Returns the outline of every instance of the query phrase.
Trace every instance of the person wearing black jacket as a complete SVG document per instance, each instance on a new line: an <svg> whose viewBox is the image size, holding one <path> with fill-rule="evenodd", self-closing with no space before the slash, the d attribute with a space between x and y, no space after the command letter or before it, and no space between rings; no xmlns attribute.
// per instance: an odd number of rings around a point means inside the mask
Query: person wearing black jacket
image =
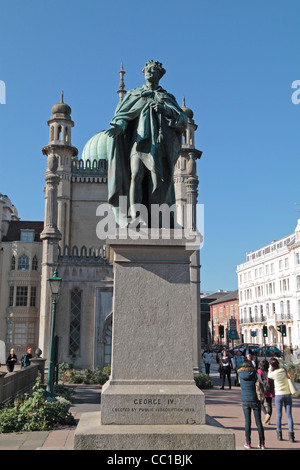
<svg viewBox="0 0 300 470"><path fill-rule="evenodd" d="M250 346L246 346L242 353L242 354L245 358L246 361L246 359L248 354L252 354L251 355L253 354L252 348L251 350Z"/></svg>
<svg viewBox="0 0 300 470"><path fill-rule="evenodd" d="M13 348L12 350L11 348L10 353L6 361L6 364L8 372L13 372L15 364L17 363L17 357Z"/></svg>
<svg viewBox="0 0 300 470"><path fill-rule="evenodd" d="M250 449L251 445L251 409L253 411L259 436L259 443L258 447L261 449L265 449L265 439L263 426L261 420L261 403L258 399L256 389L256 381L260 379L255 368L251 362L246 360L238 372L241 389L241 398L245 421L245 432L246 442L244 446L245 448Z"/></svg>
<svg viewBox="0 0 300 470"><path fill-rule="evenodd" d="M221 352L221 356L219 362L219 370L221 375L222 383L221 389L224 389L226 375L228 381L229 389L231 389L231 369L233 368L232 361L231 357L230 356L225 349Z"/></svg>

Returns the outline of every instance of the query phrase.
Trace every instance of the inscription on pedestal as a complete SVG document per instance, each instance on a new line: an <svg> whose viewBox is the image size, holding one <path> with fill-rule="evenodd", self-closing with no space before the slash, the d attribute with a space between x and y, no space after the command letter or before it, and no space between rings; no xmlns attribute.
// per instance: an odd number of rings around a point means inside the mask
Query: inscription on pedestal
<svg viewBox="0 0 300 470"><path fill-rule="evenodd" d="M180 401L172 398L167 399L149 398L137 398L133 400L132 406L128 407L113 407L110 411L117 413L136 412L140 413L149 412L194 412L195 410L194 408L186 407L180 407Z"/></svg>
<svg viewBox="0 0 300 470"><path fill-rule="evenodd" d="M103 424L203 424L205 421L205 416L204 397L202 393L199 389L191 389L189 394L187 389L184 393L179 393L175 394L162 392L157 394L150 395L139 393L140 390L136 386L136 395L118 393L107 395L103 395L105 405L102 409L101 419Z"/></svg>

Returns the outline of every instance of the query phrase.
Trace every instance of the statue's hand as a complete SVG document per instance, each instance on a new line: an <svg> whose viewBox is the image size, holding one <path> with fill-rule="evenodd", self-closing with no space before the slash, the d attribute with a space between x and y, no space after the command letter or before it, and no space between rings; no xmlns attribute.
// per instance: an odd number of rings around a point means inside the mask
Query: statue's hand
<svg viewBox="0 0 300 470"><path fill-rule="evenodd" d="M154 102L154 104L152 106L155 111L159 114L160 114L164 115L165 113L165 108L163 103L159 102Z"/></svg>
<svg viewBox="0 0 300 470"><path fill-rule="evenodd" d="M115 125L107 130L106 131L105 133L108 134L109 137L115 137L121 134L122 134L123 130L122 127L116 124Z"/></svg>

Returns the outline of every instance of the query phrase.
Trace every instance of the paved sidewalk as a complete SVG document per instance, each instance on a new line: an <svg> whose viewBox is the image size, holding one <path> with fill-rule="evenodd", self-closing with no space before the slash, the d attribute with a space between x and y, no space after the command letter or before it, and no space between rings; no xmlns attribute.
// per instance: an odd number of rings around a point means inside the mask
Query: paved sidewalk
<svg viewBox="0 0 300 470"><path fill-rule="evenodd" d="M225 386L225 390L220 390L220 382L219 375L217 371L216 363L213 363L210 374L214 383L214 389L204 390L206 401L206 413L215 419L224 427L233 431L236 439L236 450L244 450L244 417L241 405L240 392L240 388L233 385L230 391L226 381ZM32 432L0 434L0 450L73 450L74 440L74 435L76 426L66 426L50 432ZM273 403L273 413L271 421L271 425L264 426L266 443L266 448L270 450L300 450L300 398L293 398L293 417L296 442L292 443L288 441L288 432L286 416L283 410L283 441L277 441L275 424L276 414L275 408ZM74 391L74 396L73 403L70 409L78 423L82 413L88 412L99 411L100 403L101 386L79 384L81 385L73 385ZM252 430L251 434L253 449L255 449L258 443L258 435L253 417ZM232 374L232 382L234 383L235 374ZM263 413L261 418L264 419Z"/></svg>

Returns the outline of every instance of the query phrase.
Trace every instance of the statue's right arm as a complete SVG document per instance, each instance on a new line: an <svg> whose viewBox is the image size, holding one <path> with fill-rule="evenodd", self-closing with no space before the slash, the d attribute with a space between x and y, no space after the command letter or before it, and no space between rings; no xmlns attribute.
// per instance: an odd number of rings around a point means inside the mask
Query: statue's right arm
<svg viewBox="0 0 300 470"><path fill-rule="evenodd" d="M105 132L107 133L109 137L115 137L122 134L124 131L122 126L116 123Z"/></svg>

